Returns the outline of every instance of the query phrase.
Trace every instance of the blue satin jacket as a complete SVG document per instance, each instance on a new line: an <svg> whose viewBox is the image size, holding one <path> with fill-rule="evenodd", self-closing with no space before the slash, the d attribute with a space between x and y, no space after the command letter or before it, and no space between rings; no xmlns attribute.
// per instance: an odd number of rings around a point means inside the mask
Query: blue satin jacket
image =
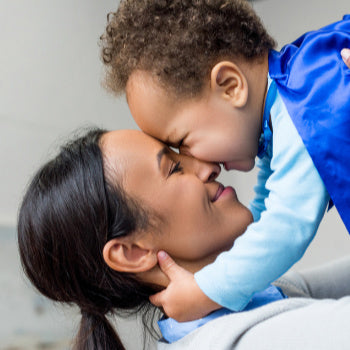
<svg viewBox="0 0 350 350"><path fill-rule="evenodd" d="M342 48L350 48L350 15L345 15L341 21L329 25L316 31L308 32L290 44L286 45L279 52L272 50L269 54L269 75L277 83L277 88L296 127L326 187L328 192L340 215L349 233L350 231L350 71L341 59L340 52Z"/></svg>

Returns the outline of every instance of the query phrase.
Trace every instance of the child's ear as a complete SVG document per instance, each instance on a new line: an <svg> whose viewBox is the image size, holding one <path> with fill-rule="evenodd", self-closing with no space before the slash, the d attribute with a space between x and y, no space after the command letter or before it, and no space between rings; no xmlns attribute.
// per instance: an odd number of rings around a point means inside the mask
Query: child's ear
<svg viewBox="0 0 350 350"><path fill-rule="evenodd" d="M212 91L220 94L225 100L229 100L234 107L240 108L244 107L247 103L248 99L248 85L247 80L245 76L241 70L235 63L228 61L221 61L214 66L211 72L211 87Z"/></svg>
<svg viewBox="0 0 350 350"><path fill-rule="evenodd" d="M148 271L158 264L156 252L152 249L147 247L140 241L134 241L129 239L129 237L121 237L110 240L106 243L103 250L103 257L107 265L114 270L122 272L138 273Z"/></svg>

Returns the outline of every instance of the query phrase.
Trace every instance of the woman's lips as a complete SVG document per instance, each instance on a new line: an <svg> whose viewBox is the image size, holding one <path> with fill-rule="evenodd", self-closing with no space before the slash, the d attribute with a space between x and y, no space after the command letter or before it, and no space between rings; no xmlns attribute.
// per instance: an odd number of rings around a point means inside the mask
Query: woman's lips
<svg viewBox="0 0 350 350"><path fill-rule="evenodd" d="M221 196L226 194L229 193L233 193L235 196L235 190L230 186L225 187L221 184L220 183L216 194L212 201L213 202L217 201Z"/></svg>
<svg viewBox="0 0 350 350"><path fill-rule="evenodd" d="M216 194L212 201L213 202L215 202L220 196L224 190L226 188L221 184L220 183Z"/></svg>

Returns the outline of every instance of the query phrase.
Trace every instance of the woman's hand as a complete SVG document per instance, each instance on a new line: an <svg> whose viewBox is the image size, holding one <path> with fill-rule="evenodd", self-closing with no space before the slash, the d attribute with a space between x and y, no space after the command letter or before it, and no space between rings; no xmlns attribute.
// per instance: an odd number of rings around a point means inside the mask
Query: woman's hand
<svg viewBox="0 0 350 350"><path fill-rule="evenodd" d="M195 320L200 318L221 307L221 306L213 301L204 294L199 287L196 282L193 274L184 269L179 266L171 259L169 255L162 251L158 252L158 260L160 268L169 279L170 281L168 287L164 290L154 295L150 296L151 303L158 307L162 307L166 315L180 322Z"/></svg>
<svg viewBox="0 0 350 350"><path fill-rule="evenodd" d="M341 50L341 55L346 65L350 68L350 49L345 49L345 48Z"/></svg>

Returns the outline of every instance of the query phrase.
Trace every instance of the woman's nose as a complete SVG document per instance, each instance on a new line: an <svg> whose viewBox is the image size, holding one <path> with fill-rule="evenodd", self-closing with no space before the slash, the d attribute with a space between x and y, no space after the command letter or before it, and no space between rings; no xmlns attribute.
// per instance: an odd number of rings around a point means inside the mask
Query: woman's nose
<svg viewBox="0 0 350 350"><path fill-rule="evenodd" d="M217 163L208 163L206 162L198 161L197 175L204 183L209 182L213 182L219 175L221 171L221 166Z"/></svg>

